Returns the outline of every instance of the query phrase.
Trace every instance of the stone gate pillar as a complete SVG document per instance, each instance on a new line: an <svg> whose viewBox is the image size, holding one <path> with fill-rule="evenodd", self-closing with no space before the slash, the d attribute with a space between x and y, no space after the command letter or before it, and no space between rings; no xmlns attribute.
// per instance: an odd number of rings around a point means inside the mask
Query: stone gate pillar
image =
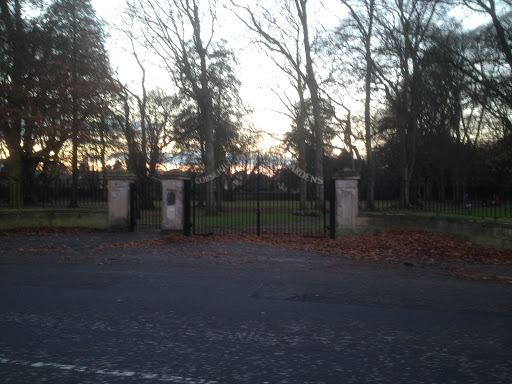
<svg viewBox="0 0 512 384"><path fill-rule="evenodd" d="M189 180L189 176L181 170L175 169L163 173L161 177L162 183L162 221L161 228L163 232L183 231L186 235L189 228L186 228L185 217L186 210L184 197L185 191L185 181Z"/></svg>
<svg viewBox="0 0 512 384"><path fill-rule="evenodd" d="M335 179L335 187L336 209L335 214L336 224L336 228L342 231L345 230L351 230L355 229L358 212L358 182L360 177L350 170L343 170Z"/></svg>
<svg viewBox="0 0 512 384"><path fill-rule="evenodd" d="M130 229L130 184L137 178L134 174L125 170L116 170L107 173L108 187L108 221L110 229L117 229L126 230Z"/></svg>

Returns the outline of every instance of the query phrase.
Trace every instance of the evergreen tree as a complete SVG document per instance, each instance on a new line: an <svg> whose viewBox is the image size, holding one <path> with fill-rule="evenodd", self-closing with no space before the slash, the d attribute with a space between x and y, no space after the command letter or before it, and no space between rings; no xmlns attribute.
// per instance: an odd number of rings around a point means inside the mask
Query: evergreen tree
<svg viewBox="0 0 512 384"><path fill-rule="evenodd" d="M78 148L89 139L90 131L88 127L92 119L105 113L106 107L103 95L113 90L107 52L104 45L105 37L102 23L96 16L90 0L56 0L50 7L46 16L44 28L49 39L50 50L46 60L52 71L49 75L49 91L56 98L55 102L59 107L62 118L61 124L68 131L72 146L72 184L73 188L71 207L78 206L77 193L79 175L78 160Z"/></svg>
<svg viewBox="0 0 512 384"><path fill-rule="evenodd" d="M37 19L27 17L25 10L31 2L19 0L0 0L0 141L4 143L9 155L3 162L8 166L10 206L15 209L23 206L23 182L25 178L26 160L31 157L33 146L33 96L34 85L32 68L36 59L37 43L36 35L38 31L37 26Z"/></svg>

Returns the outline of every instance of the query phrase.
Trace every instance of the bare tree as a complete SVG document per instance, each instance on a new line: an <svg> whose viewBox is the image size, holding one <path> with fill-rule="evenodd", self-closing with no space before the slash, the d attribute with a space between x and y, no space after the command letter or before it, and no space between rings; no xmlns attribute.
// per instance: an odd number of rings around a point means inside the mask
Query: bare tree
<svg viewBox="0 0 512 384"><path fill-rule="evenodd" d="M512 11L512 1L508 0L462 0L463 5L476 12L486 14L491 18L498 44L500 50L504 56L510 71L512 71L512 46L510 43L511 36L510 27L505 21L505 19L510 19ZM498 7L502 7L504 17L500 17L498 13Z"/></svg>
<svg viewBox="0 0 512 384"><path fill-rule="evenodd" d="M414 170L416 155L417 137L421 95L421 81L425 67L421 61L422 53L431 43L431 37L435 20L439 14L443 2L439 0L426 1L420 0L384 0L375 15L375 21L379 26L379 39L381 44L379 48L382 53L380 62L375 64L373 69L385 91L388 102L394 114L399 146L400 178L401 182L400 191L400 206L405 207L410 206L409 191L410 181Z"/></svg>
<svg viewBox="0 0 512 384"><path fill-rule="evenodd" d="M258 37L257 41L262 47L273 59L276 64L291 80L299 98L300 107L297 111L293 102L284 103L288 109L299 133L304 130L304 122L306 109L305 104L304 88L303 84L307 85L311 100L313 115L313 130L315 134L315 151L314 168L315 176L319 179L323 178L324 137L323 133L324 123L322 119L321 104L316 73L313 64L310 31L308 21L307 0L281 0L275 9L269 9L258 3L254 9L239 4L232 0L231 2L239 19ZM317 205L322 203L323 195L322 190L317 197ZM299 149L299 162L302 163L304 149ZM275 17L276 9L284 16L282 20ZM282 58L285 62L275 59L274 53Z"/></svg>
<svg viewBox="0 0 512 384"><path fill-rule="evenodd" d="M148 175L148 157L147 132L146 125L147 121L146 117L148 105L148 93L146 84L147 78L147 74L146 65L137 46L137 38L134 33L134 14L126 14L127 18L123 18L122 23L121 32L129 39L129 52L140 71L139 90L135 91L126 84L124 84L118 79L114 80L118 83L118 100L113 106L115 117L124 135L128 151L127 168L137 176L139 182L144 182Z"/></svg>
<svg viewBox="0 0 512 384"><path fill-rule="evenodd" d="M374 35L374 27L376 7L376 0L339 0L349 10L349 21L346 25L349 29L348 33L354 35L361 44L346 44L348 40L345 35L345 28L340 27L336 34L335 46L339 47L341 54L345 55L348 50L356 51L359 57L364 58L364 82L365 104L364 113L365 135L365 145L367 161L369 172L367 194L366 198L369 209L374 209L375 169L375 162L372 145L373 136L372 131L371 105L372 99L372 89L374 69L374 63L373 52L375 48L372 43L372 39Z"/></svg>
<svg viewBox="0 0 512 384"><path fill-rule="evenodd" d="M204 160L206 174L212 174L215 168L214 145L214 115L208 64L209 53L214 36L216 25L216 0L211 0L205 8L200 8L199 0L136 0L128 5L128 11L140 22L144 29L145 45L160 57L173 81L183 94L194 100L199 111L200 127L205 139ZM214 187L212 182L206 198L207 213L214 214Z"/></svg>
<svg viewBox="0 0 512 384"><path fill-rule="evenodd" d="M147 159L149 166L148 174L151 178L156 175L156 169L158 164L162 164L164 152L169 145L174 141L174 132L173 125L176 113L178 112L179 100L176 95L168 95L161 89L156 89L148 92L147 98L147 107L145 117L146 122L145 126L147 133L146 143L148 148L147 151Z"/></svg>
<svg viewBox="0 0 512 384"><path fill-rule="evenodd" d="M451 63L466 77L473 82L478 92L473 92L472 97L481 107L481 116L485 113L491 116L505 127L505 131L512 131L512 119L509 112L512 107L512 47L511 43L512 37L512 2L508 0L460 0L462 4L472 11L490 18L490 22L463 34L463 43L457 44L445 44L445 48L458 59Z"/></svg>
<svg viewBox="0 0 512 384"><path fill-rule="evenodd" d="M319 88L316 74L313 67L313 62L311 52L311 48L310 35L308 23L307 0L295 0L296 10L302 26L303 38L303 44L305 56L306 76L305 81L309 89L312 103L314 120L314 129L316 137L315 164L315 176L318 178L323 178L323 163L324 151L323 132L324 124L322 117L319 92Z"/></svg>

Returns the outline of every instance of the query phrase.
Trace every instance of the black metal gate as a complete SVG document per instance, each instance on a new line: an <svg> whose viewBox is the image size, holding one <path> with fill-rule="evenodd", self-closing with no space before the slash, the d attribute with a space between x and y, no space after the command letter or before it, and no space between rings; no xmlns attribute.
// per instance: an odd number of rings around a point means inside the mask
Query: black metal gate
<svg viewBox="0 0 512 384"><path fill-rule="evenodd" d="M224 234L277 235L288 235L318 237L334 237L334 182L316 178L310 175L291 162L284 162L277 164L267 158L257 156L253 158L245 156L243 160L224 165L212 175L196 175L192 181L191 218L192 234L199 235Z"/></svg>
<svg viewBox="0 0 512 384"><path fill-rule="evenodd" d="M149 178L144 180L138 180L135 182L130 184L130 227L132 231L136 229L141 230L160 229L162 220L162 183L160 179L154 178Z"/></svg>

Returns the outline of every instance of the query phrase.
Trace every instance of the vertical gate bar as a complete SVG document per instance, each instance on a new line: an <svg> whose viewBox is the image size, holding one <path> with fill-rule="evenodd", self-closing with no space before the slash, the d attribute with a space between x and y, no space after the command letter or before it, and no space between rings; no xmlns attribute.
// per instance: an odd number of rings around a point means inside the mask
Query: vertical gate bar
<svg viewBox="0 0 512 384"><path fill-rule="evenodd" d="M138 192L139 190L139 195L136 202L137 206L136 210L137 212L137 217L140 221L140 225L141 229L147 229L148 223L148 211L146 205L150 204L147 202L148 194L148 190L149 186L145 183L139 181Z"/></svg>
<svg viewBox="0 0 512 384"><path fill-rule="evenodd" d="M208 205L208 201L210 194L210 184L211 183L207 182L203 184L204 192L204 207L202 216L203 222L203 232L204 234L208 234L210 230L211 226L211 220L210 213L212 212L209 212L210 206Z"/></svg>
<svg viewBox="0 0 512 384"><path fill-rule="evenodd" d="M304 208L305 210L305 205L303 207L301 204L301 190L303 190L302 181L299 177L298 184L299 182L298 189L299 193L298 195L298 199L296 199L292 200L291 214L293 215L294 209L298 213L300 213ZM297 228L294 228L294 235L298 235ZM305 204L307 204L306 203L304 200Z"/></svg>
<svg viewBox="0 0 512 384"><path fill-rule="evenodd" d="M299 191L298 200L296 199L291 199L290 203L291 205L290 209L288 211L288 216L287 221L291 221L293 218L293 212L296 211L298 212L296 213L300 213L298 209L296 208L300 208L300 197L301 183L302 183L301 179L298 180L299 186ZM297 229L296 227L292 229L288 229L292 234L297 235ZM297 177L289 175L290 181L290 185L292 182L291 177Z"/></svg>
<svg viewBox="0 0 512 384"><path fill-rule="evenodd" d="M201 225L199 227L200 229L199 234L205 234L207 223L207 218L205 208L206 210L206 199L207 191L206 189L207 183L203 183L203 184L198 185L199 192L198 197L198 203L201 207L201 209L198 209L198 215L200 218ZM203 204L204 202L204 206L203 208Z"/></svg>
<svg viewBox="0 0 512 384"><path fill-rule="evenodd" d="M153 227L157 229L160 225L160 214L161 210L157 209L161 207L161 204L159 204L158 195L158 181L155 179L153 183L153 189L151 197L152 203L152 211L154 219L154 222Z"/></svg>
<svg viewBox="0 0 512 384"><path fill-rule="evenodd" d="M209 203L211 186L210 187L211 182L207 182L203 185L205 185L205 210L204 214L205 228L205 233L209 233L209 231L213 231L212 222L211 223L211 218L210 205L212 203Z"/></svg>
<svg viewBox="0 0 512 384"><path fill-rule="evenodd" d="M231 206L230 204L230 214L232 218L232 222L231 223L233 230L238 230L236 231L241 232L242 229L243 231L243 225L237 217L235 221L235 219L234 215L236 212L237 203L237 199L235 198L235 194L233 189L236 178L237 177L232 174L234 173L231 173L231 178L229 181L231 185L232 186L228 186L228 190L232 191L231 192L230 199ZM236 176L236 168L234 168L233 170ZM236 227L241 226L241 229Z"/></svg>
<svg viewBox="0 0 512 384"><path fill-rule="evenodd" d="M144 225L147 229L152 227L153 214L152 216L153 211L152 206L153 202L151 197L153 180L150 179L149 182L143 183L142 187L144 190L144 201L142 202L142 206L140 210L142 215L141 219L143 220Z"/></svg>
<svg viewBox="0 0 512 384"><path fill-rule="evenodd" d="M331 204L331 185L328 178L324 178L324 205L323 220L324 224L323 229L324 229L323 233L324 237L330 237L330 232L329 211Z"/></svg>
<svg viewBox="0 0 512 384"><path fill-rule="evenodd" d="M130 219L129 221L130 231L134 231L136 222L135 221L135 185L134 183L130 183L129 187L130 193Z"/></svg>
<svg viewBox="0 0 512 384"><path fill-rule="evenodd" d="M332 214L334 211L334 180L328 179L326 179L326 181L328 189L328 203L326 215L327 215L327 225L328 231L327 236L330 238L334 238L333 233L333 225L332 220L333 216Z"/></svg>
<svg viewBox="0 0 512 384"><path fill-rule="evenodd" d="M140 221L139 224L141 229L146 229L147 223L148 225L147 218L147 209L144 209L147 203L148 202L144 200L147 199L148 187L145 183L139 182L139 185L137 187L139 193L138 194L136 204L136 211L137 217Z"/></svg>
<svg viewBox="0 0 512 384"><path fill-rule="evenodd" d="M153 205L151 194L153 190L153 180L150 180L149 182L142 184L145 191L144 200L142 206L145 209L141 209L142 214L143 212L144 217L142 217L143 221L147 229L152 227L153 213L152 205Z"/></svg>
<svg viewBox="0 0 512 384"><path fill-rule="evenodd" d="M300 196L301 186L302 181L299 177L298 184L299 192L298 199L291 199L290 204L291 205L289 210L288 211L288 216L287 221L291 221L293 218L293 212L296 211L298 212L296 213L300 213L300 202L301 194ZM288 229L292 234L297 235L297 227L290 229ZM293 182L292 177L298 177L293 174L290 174L289 179L290 179L289 183L291 184Z"/></svg>
<svg viewBox="0 0 512 384"><path fill-rule="evenodd" d="M148 183L147 200L147 211L148 219L147 221L149 225L148 226L149 229L153 228L155 224L154 224L156 220L155 214L153 194L154 194L156 186L155 182L152 178L150 183Z"/></svg>
<svg viewBox="0 0 512 384"><path fill-rule="evenodd" d="M219 213L217 209L217 179L214 179L211 183L211 187L214 190L209 192L214 198L214 205L213 203L214 209L212 216L211 214L212 222L212 233L215 234L223 234L223 229L220 225L221 223L219 219Z"/></svg>
<svg viewBox="0 0 512 384"><path fill-rule="evenodd" d="M149 183L147 183L146 190L146 200L144 203L145 207L145 211L147 218L145 221L146 225L148 229L152 228L154 224L154 208L153 210L154 203L152 193L153 195L154 187L154 180L151 179Z"/></svg>
<svg viewBox="0 0 512 384"><path fill-rule="evenodd" d="M155 186L153 196L153 200L155 201L153 211L154 211L155 221L155 229L157 229L161 227L162 215L161 216L162 209L161 209L163 201L162 200L162 193L160 181L159 179L155 179Z"/></svg>
<svg viewBox="0 0 512 384"><path fill-rule="evenodd" d="M323 237L327 237L328 223L327 219L328 205L330 197L330 186L327 178L324 178L324 184L323 209L322 215L323 227L323 232L322 230Z"/></svg>
<svg viewBox="0 0 512 384"><path fill-rule="evenodd" d="M256 180L251 180L250 187L250 188L247 193L248 198L250 198L248 201L250 202L249 207L250 205L250 210L251 214L250 216L251 220L248 227L252 228L251 233L252 234L254 234L254 226L257 222L257 220L255 224L252 215L256 213L256 193L258 192L253 189L255 188L253 184ZM257 179L257 172L255 172L255 176ZM257 162L257 157L255 161ZM251 165L255 165L254 163Z"/></svg>
<svg viewBox="0 0 512 384"><path fill-rule="evenodd" d="M221 229L219 232L218 227L219 223L217 211L216 190L215 185L216 187L216 180L214 180L209 183L210 184L210 188L209 195L214 197L213 210L213 211L210 215L211 233L213 234L222 233Z"/></svg>
<svg viewBox="0 0 512 384"><path fill-rule="evenodd" d="M229 193L230 174L231 174L230 170L226 170L226 183L222 183L222 196L225 201L224 200L223 207L223 212L225 216L227 230L231 233L233 233L233 218L231 215L231 210L232 198L229 196L228 191ZM224 185L226 185L227 189L228 190L225 190Z"/></svg>
<svg viewBox="0 0 512 384"><path fill-rule="evenodd" d="M210 207L209 206L208 202L210 191L210 184L211 183L207 182L204 184L205 194L205 205L203 214L204 222L204 227L203 229L206 235L209 232L211 228L211 212L209 212Z"/></svg>
<svg viewBox="0 0 512 384"><path fill-rule="evenodd" d="M214 211L212 215L211 214L212 220L213 228L212 232L215 234L217 233L221 234L225 233L222 231L224 231L220 224L221 224L220 220L219 219L220 212L218 212L217 207L217 181L215 178L211 183L211 187L213 188L213 192L209 192L214 196ZM214 230L217 229L216 231Z"/></svg>
<svg viewBox="0 0 512 384"><path fill-rule="evenodd" d="M154 208L155 222L155 229L161 228L162 216L162 206L163 202L162 195L161 181L159 179L155 179L155 190L153 195L153 199L155 200Z"/></svg>
<svg viewBox="0 0 512 384"><path fill-rule="evenodd" d="M208 206L207 202L208 190L208 182L206 182L200 185L201 191L200 199L201 209L201 210L197 212L200 214L201 218L201 230L200 234L206 234L208 231L209 219L207 213ZM204 207L203 205L204 202Z"/></svg>
<svg viewBox="0 0 512 384"><path fill-rule="evenodd" d="M336 195L335 180L333 179L331 180L330 181L330 192L329 213L329 219L330 225L329 223L330 231L330 239L334 239L336 235L336 218L335 214L336 210Z"/></svg>
<svg viewBox="0 0 512 384"><path fill-rule="evenodd" d="M211 205L211 201L210 204L206 203L206 208L207 228L207 232L210 233L214 234L213 215L211 211L210 212ZM206 186L206 190L207 202L211 197L211 181L205 184Z"/></svg>
<svg viewBox="0 0 512 384"><path fill-rule="evenodd" d="M196 222L197 224L196 217L196 188L195 175L192 175L192 234L196 236Z"/></svg>
<svg viewBox="0 0 512 384"><path fill-rule="evenodd" d="M205 188L205 209L203 214L205 226L204 230L206 234L207 233L212 229L211 220L211 214L212 212L210 211L211 205L210 206L211 202L209 204L210 194L210 182L207 182L204 184Z"/></svg>
<svg viewBox="0 0 512 384"><path fill-rule="evenodd" d="M251 232L250 230L251 235L255 235L255 227L254 229L255 224L253 215L256 214L256 195L257 191L255 191L254 182L256 182L256 180L252 179L254 180L247 180L250 181L249 187L250 186L246 192L248 200L248 205L250 209L250 215L248 215L247 220L249 228L251 228ZM254 161L257 161L257 159L255 160L250 160L252 161L251 166L255 166ZM257 179L257 172L255 172L254 175Z"/></svg>
<svg viewBox="0 0 512 384"><path fill-rule="evenodd" d="M257 228L257 236L261 236L260 219L261 221L260 214L260 196L259 192L260 186L260 155L258 152L257 159L257 195L256 208L257 224L256 222Z"/></svg>
<svg viewBox="0 0 512 384"><path fill-rule="evenodd" d="M191 184L190 180L184 180L184 190L183 199L184 219L183 217L184 223L184 235L186 236L190 236L190 225L191 227L190 220L190 196Z"/></svg>
<svg viewBox="0 0 512 384"><path fill-rule="evenodd" d="M164 205L163 192L163 187L162 180L158 178L158 185L159 187L156 196L159 202L157 206L157 211L158 217L159 219L157 228L161 230L163 218L162 206Z"/></svg>
<svg viewBox="0 0 512 384"><path fill-rule="evenodd" d="M209 217L207 213L208 209L208 203L207 205L208 197L208 182L205 183L201 185L201 186L204 191L204 206L202 210L202 232L203 234L207 234L209 230ZM201 199L203 199L203 195L201 195Z"/></svg>
<svg viewBox="0 0 512 384"><path fill-rule="evenodd" d="M238 199L235 195L234 189L236 178L236 167L232 170L234 171L234 176L232 173L231 177L231 181L230 179L231 186L227 188L229 188L231 192L230 201L231 199L230 214L232 218L232 222L231 223L233 230L237 230L238 233L242 233L243 229L243 224L239 218L235 218L234 215L236 213L238 204Z"/></svg>
<svg viewBox="0 0 512 384"><path fill-rule="evenodd" d="M143 195L144 199L142 203L142 209L140 209L142 217L141 218L146 228L147 229L152 227L153 213L152 205L153 203L151 195L153 189L152 185L154 181L150 179L150 181L142 184L144 191Z"/></svg>

